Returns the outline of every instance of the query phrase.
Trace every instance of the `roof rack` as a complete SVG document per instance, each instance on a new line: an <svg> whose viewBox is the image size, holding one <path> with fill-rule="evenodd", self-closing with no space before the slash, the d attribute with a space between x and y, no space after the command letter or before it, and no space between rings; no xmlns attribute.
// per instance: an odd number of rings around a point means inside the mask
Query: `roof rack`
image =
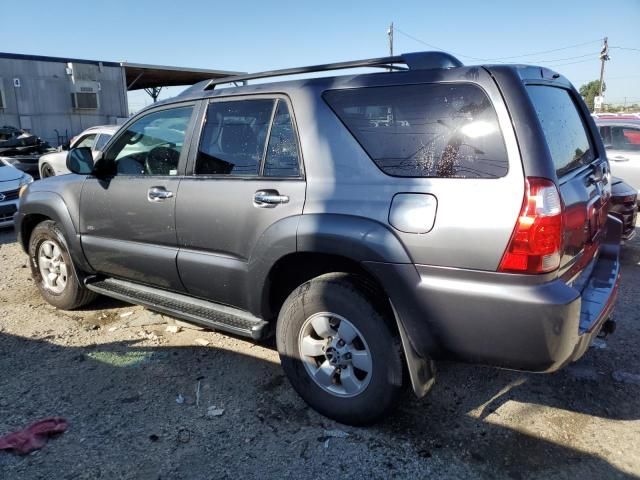
<svg viewBox="0 0 640 480"><path fill-rule="evenodd" d="M459 67L463 65L457 58L445 52L431 51L427 52L420 52L408 53L397 56L392 56L350 61L292 68L259 72L218 78L210 80L204 88L204 90L214 89L216 85L272 77L336 70L366 67L377 67L398 70L417 70ZM405 64L408 68L396 66L396 64Z"/></svg>

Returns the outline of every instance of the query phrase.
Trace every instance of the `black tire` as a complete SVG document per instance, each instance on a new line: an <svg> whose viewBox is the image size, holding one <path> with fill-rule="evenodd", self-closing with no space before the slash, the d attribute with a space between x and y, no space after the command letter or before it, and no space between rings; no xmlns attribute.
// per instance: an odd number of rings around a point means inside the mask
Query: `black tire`
<svg viewBox="0 0 640 480"><path fill-rule="evenodd" d="M48 220L42 222L35 227L30 237L29 244L29 250L30 264L32 276L44 299L53 306L63 310L72 310L88 304L96 298L97 294L85 288L79 280L77 272L69 253L66 241L62 232L54 221ZM67 268L66 283L62 291L58 292L53 291L47 285L40 271L39 258L39 252L44 242L51 242L59 247L63 261Z"/></svg>
<svg viewBox="0 0 640 480"><path fill-rule="evenodd" d="M379 419L393 408L402 391L404 370L404 364L401 343L389 307L381 296L375 297L369 284L356 276L344 273L332 273L317 277L296 288L284 302L279 315L276 332L277 346L283 368L295 390L310 406L322 414L339 422L351 425L368 425ZM316 383L304 362L299 346L307 320L323 312L330 312L346 319L360 332L370 352L371 370L367 386L354 396L346 397L333 394Z"/></svg>
<svg viewBox="0 0 640 480"><path fill-rule="evenodd" d="M41 173L40 174L41 178L46 178L50 177L55 176L55 172L53 168L48 164L44 163L41 169Z"/></svg>

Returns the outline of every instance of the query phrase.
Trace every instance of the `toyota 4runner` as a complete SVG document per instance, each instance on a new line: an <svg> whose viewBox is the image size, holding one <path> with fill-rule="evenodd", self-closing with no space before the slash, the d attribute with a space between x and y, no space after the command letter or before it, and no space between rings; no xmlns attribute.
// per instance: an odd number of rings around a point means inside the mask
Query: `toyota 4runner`
<svg viewBox="0 0 640 480"><path fill-rule="evenodd" d="M519 65L463 66L456 58L438 51L236 76L199 83L172 99L154 105L131 118L93 159L89 148L71 149L66 164L75 174L38 181L22 191L16 224L37 285L47 302L61 309L79 309L100 293L233 334L259 339L275 334L282 365L294 389L318 412L347 424L370 424L390 409L407 383L422 397L434 382L433 360L444 358L538 372L552 372L582 356L596 334L614 329L610 317L618 287L621 222L608 215L610 174L602 141L583 101L565 77L545 68ZM382 68L381 72L246 85L246 80L355 67Z"/></svg>

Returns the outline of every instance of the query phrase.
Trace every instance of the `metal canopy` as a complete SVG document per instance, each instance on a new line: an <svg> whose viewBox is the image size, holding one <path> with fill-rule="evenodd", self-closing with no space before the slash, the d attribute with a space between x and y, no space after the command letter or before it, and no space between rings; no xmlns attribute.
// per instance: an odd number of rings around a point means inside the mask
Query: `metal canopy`
<svg viewBox="0 0 640 480"><path fill-rule="evenodd" d="M238 72L219 70L214 70L153 65L122 62L121 65L125 72L126 80L127 90L133 90L146 89L158 87L192 85L203 80L208 80L233 76L243 75L245 72Z"/></svg>

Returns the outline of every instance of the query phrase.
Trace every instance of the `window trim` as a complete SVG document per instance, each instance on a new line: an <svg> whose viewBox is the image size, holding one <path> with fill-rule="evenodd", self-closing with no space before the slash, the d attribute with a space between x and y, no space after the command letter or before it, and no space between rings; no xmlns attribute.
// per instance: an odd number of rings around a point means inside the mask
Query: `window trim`
<svg viewBox="0 0 640 480"><path fill-rule="evenodd" d="M203 98L201 102L201 109L196 132L194 131L184 178L201 179L254 180L264 181L266 180L293 181L306 180L304 162L300 137L294 110L289 97L283 93L272 93L268 94L246 94ZM267 99L274 100L274 106L272 112L264 149L257 175L206 174L195 174L197 156L202 135L204 131L207 110L210 104L220 102L256 100ZM273 123L278 104L277 100L282 100L286 102L289 112L298 148L299 176L264 176L263 172Z"/></svg>
<svg viewBox="0 0 640 480"><path fill-rule="evenodd" d="M504 130L499 117L496 105L488 91L480 84L475 82L450 80L452 81L434 81L422 82L400 83L342 88L332 88L324 90L321 95L322 100L361 148L364 153L371 162L380 172L389 177L403 179L455 180L469 181L470 180L500 180L506 178L509 174L511 170L511 158L508 148ZM496 125L498 126L504 146L506 162L506 170L503 176L497 177L451 177L429 176L412 176L396 175L386 172L370 155L365 147L347 125L325 97L326 93L337 91L360 90L370 88L380 88L412 86L418 85L469 85L477 88L486 96L494 110L496 117Z"/></svg>
<svg viewBox="0 0 640 480"><path fill-rule="evenodd" d="M109 147L102 151L100 161L104 161L109 150L121 136L125 134L130 125L149 115L163 111L187 107L192 107L191 117L187 125L185 132L185 137L178 164L178 173L175 175L148 175L116 174L105 176L105 178L156 178L177 178L184 177L191 148L193 132L200 114L200 106L197 100L183 102L173 103L160 106L154 106L147 109L143 110L131 118L118 129L104 147Z"/></svg>

